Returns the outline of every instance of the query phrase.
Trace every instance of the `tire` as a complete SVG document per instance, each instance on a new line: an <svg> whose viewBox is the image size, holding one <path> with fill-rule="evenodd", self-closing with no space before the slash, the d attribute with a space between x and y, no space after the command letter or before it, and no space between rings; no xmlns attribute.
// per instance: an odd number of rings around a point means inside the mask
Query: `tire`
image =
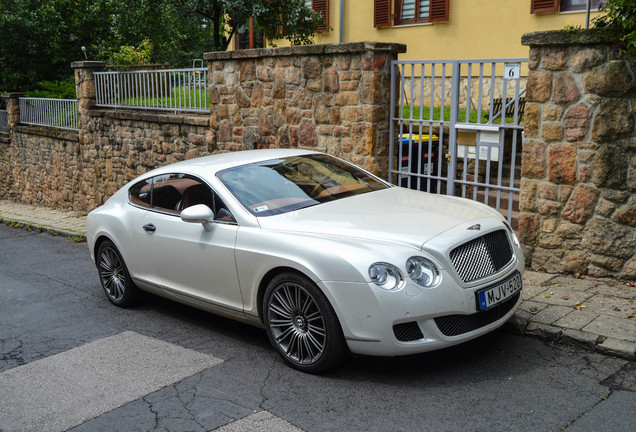
<svg viewBox="0 0 636 432"><path fill-rule="evenodd" d="M314 283L304 276L293 273L285 273L277 276L270 282L265 292L263 306L263 318L266 330L271 343L288 365L298 370L309 373L318 373L333 367L342 361L348 352L340 324L333 309L324 295Z"/></svg>
<svg viewBox="0 0 636 432"><path fill-rule="evenodd" d="M100 244L96 257L96 263L102 287L106 295L110 302L117 306L122 307L132 306L137 302L139 295L139 290L132 281L124 260L114 244L111 241L107 240Z"/></svg>

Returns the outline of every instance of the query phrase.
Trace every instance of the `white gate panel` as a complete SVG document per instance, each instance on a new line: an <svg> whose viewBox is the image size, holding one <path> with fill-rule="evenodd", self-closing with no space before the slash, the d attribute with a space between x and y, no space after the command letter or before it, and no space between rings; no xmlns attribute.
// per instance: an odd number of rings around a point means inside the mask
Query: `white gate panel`
<svg viewBox="0 0 636 432"><path fill-rule="evenodd" d="M442 193L478 200L494 207L506 215L510 223L515 223L513 215L518 209L520 166L520 155L523 127L520 123L525 108L525 77L528 59L489 59L475 60L392 61L390 146L389 161L389 180L401 186L436 193Z"/></svg>

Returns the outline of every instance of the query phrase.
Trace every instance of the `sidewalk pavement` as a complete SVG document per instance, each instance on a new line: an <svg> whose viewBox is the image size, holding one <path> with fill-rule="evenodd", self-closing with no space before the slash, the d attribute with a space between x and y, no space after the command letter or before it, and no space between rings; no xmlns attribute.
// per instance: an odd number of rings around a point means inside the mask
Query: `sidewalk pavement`
<svg viewBox="0 0 636 432"><path fill-rule="evenodd" d="M589 350L636 361L636 283L611 279L577 278L568 275L550 274L525 270L522 304L508 325L520 334L538 337L550 341L575 345ZM85 241L86 213L64 211L0 200L0 221L6 224L63 236L75 241Z"/></svg>

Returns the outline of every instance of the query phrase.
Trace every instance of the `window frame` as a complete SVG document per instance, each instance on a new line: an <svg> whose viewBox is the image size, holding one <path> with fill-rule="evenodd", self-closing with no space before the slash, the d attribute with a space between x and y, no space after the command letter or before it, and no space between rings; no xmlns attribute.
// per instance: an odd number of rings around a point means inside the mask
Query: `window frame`
<svg viewBox="0 0 636 432"><path fill-rule="evenodd" d="M574 7L573 8L571 4L567 9L565 5L569 0L559 0L559 12L586 12L586 4ZM591 0L590 11L595 12L599 10L604 4L607 0ZM596 2L596 4L593 3Z"/></svg>
<svg viewBox="0 0 636 432"><path fill-rule="evenodd" d="M430 13L432 1L429 0L429 12L426 18L419 18L419 12L422 0L414 0L414 12L413 19L401 19L401 13L404 0L395 0L394 5L395 3L394 25L396 26L418 24L426 24L431 23L430 17Z"/></svg>
<svg viewBox="0 0 636 432"><path fill-rule="evenodd" d="M128 189L127 200L129 205L144 210L165 215L179 218L182 210L170 210L163 207L156 207L154 203L155 193L155 185L157 180L163 178L171 176L183 176L179 180L183 179L195 181L196 183L187 187L181 192L182 196L186 189L197 184L202 184L210 191L212 199L211 208L214 214L214 223L237 224L236 219L225 203L216 191L204 180L195 175L177 172L165 173L142 179L132 185ZM132 194L133 189L143 183L150 184L150 201L146 206L134 201ZM218 219L219 213L216 207L220 203L222 208L226 208L233 221Z"/></svg>
<svg viewBox="0 0 636 432"><path fill-rule="evenodd" d="M329 0L305 0L305 5L309 7L314 11L319 13L323 16L325 20L325 24L317 27L316 30L317 33L324 33L329 31L329 10L330 4ZM311 3L311 6L307 4L307 3Z"/></svg>
<svg viewBox="0 0 636 432"><path fill-rule="evenodd" d="M560 4L560 0L531 0L530 5L530 14L550 13L557 12Z"/></svg>
<svg viewBox="0 0 636 432"><path fill-rule="evenodd" d="M266 48L266 43L265 39L262 34L258 37L257 33L257 29L254 23L254 20L251 16L246 24L248 28L248 32L249 48L240 48L240 38L239 34L240 26L237 30L234 39L234 50L244 49ZM257 42L262 42L262 46L257 46Z"/></svg>
<svg viewBox="0 0 636 432"><path fill-rule="evenodd" d="M398 26L421 25L429 24L437 22L445 22L450 20L450 0L430 0L429 5L429 13L427 19L416 18L419 14L419 0L416 0L416 7L414 20L400 20L399 16L402 0L374 0L374 9L373 13L374 27L377 28Z"/></svg>

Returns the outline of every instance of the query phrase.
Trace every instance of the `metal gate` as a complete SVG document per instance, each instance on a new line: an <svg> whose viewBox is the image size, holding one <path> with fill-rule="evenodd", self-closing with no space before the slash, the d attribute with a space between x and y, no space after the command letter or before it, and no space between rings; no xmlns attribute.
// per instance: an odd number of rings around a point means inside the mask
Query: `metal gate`
<svg viewBox="0 0 636 432"><path fill-rule="evenodd" d="M518 210L521 147L523 142L523 128L520 124L525 108L525 80L521 73L527 69L527 58L510 59L405 61L393 61L391 69L391 108L389 170L389 181L401 186L430 192L471 198L485 203L499 210L514 227Z"/></svg>

